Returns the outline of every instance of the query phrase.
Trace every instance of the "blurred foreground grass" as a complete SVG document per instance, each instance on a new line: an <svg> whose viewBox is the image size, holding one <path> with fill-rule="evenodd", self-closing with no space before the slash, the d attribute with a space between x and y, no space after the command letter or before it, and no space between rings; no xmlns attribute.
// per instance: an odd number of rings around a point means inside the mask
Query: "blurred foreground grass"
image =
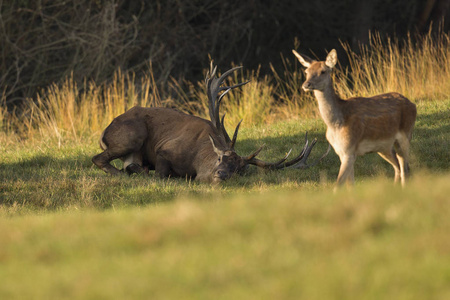
<svg viewBox="0 0 450 300"><path fill-rule="evenodd" d="M0 298L5 299L200 299L448 299L450 295L450 240L448 236L450 229L450 195L449 175L438 176L421 173L416 175L404 191L386 179L377 179L361 184L351 191L343 190L334 195L330 189L310 191L297 190L260 193L239 193L229 196L219 193L211 193L207 202L190 196L176 197L175 201L162 205L103 211L84 210L37 215L28 215L0 219Z"/></svg>

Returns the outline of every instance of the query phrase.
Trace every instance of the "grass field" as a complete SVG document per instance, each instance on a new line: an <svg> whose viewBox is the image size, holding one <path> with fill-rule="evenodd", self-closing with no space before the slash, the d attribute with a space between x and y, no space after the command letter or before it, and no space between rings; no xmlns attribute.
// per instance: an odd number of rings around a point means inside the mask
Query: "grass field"
<svg viewBox="0 0 450 300"><path fill-rule="evenodd" d="M450 245L448 235L450 228L450 172L449 150L450 100L417 102L419 113L412 145L412 161L413 175L405 190L393 185L391 167L375 154L357 160L355 189L331 193L339 166L338 157L332 152L319 166L306 170L286 170L262 173L253 168L247 174L215 187L185 180L130 177L112 178L93 166L89 159L99 151L96 139L92 138L81 143L75 141L59 146L31 141L1 147L0 190L0 299L29 299L68 298L91 299L115 298L256 299L387 299L445 299L450 297ZM310 139L317 137L319 141L311 156L316 159L327 147L324 137L325 127L320 119L281 121L268 126L262 125L243 128L237 147L238 153L247 154L257 145L265 143L267 148L261 154L264 159L270 160L283 155L292 144L298 152L303 144L304 132L308 130Z"/></svg>
<svg viewBox="0 0 450 300"><path fill-rule="evenodd" d="M188 91L175 85L180 102L163 98L151 74L139 82L131 75L118 73L113 82L100 85L86 82L80 89L69 77L64 84L48 87L18 111L10 111L0 104L0 299L450 299L450 154L450 37L445 33L435 41L431 35L418 44L391 41L384 45L375 36L372 44L356 55L349 48L350 69L337 71L336 78L338 91L342 96L369 95L390 91L399 91L417 104L418 113L411 149L412 176L405 189L393 185L393 168L374 153L358 159L355 166L356 187L332 192L339 167L338 156L332 151L318 166L305 170L289 169L264 173L253 167L243 176L233 178L217 187L183 179L131 176L111 177L92 165L91 158L100 151L98 141L101 132L114 117L135 104L173 106L197 114L205 114L205 92L202 84L189 84ZM319 117L311 95L306 95L299 89L304 75L285 57L285 73L273 71L273 78L259 76L258 72L242 72L233 78L234 82L252 79L251 83L227 97L223 110L227 112L227 127L231 129L242 117L244 121L235 150L242 155L249 154L262 144L267 144L259 157L274 162L292 148L295 156L304 145L304 133L319 140L309 160L317 159L326 151L325 126Z"/></svg>
<svg viewBox="0 0 450 300"><path fill-rule="evenodd" d="M447 299L450 295L450 266L448 233L450 229L449 175L415 177L407 190L402 191L381 178L358 186L351 192L343 191L335 195L328 189L287 191L271 190L263 194L253 193L242 193L228 197L220 193L212 193L208 200L200 200L192 195L180 197L166 205L138 206L129 209L101 211L86 210L0 219L0 242L1 277L0 296L4 299L53 299L70 298L87 299L212 299Z"/></svg>

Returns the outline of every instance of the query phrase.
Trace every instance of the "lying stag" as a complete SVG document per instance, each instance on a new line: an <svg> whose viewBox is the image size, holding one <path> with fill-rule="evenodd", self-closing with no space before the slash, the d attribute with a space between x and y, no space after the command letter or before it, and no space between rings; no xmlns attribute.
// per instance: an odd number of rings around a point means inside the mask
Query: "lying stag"
<svg viewBox="0 0 450 300"><path fill-rule="evenodd" d="M230 87L220 87L224 80L240 66L227 71L219 78L215 77L216 70L212 64L206 79L210 121L169 108L148 108L136 106L114 119L101 135L100 144L103 152L93 157L92 162L106 172L115 175L123 173L109 163L115 159L121 159L124 163L123 169L129 174L136 173L145 173L152 169L161 177L186 177L205 182L220 182L229 178L236 173L240 173L250 165L268 169L278 169L290 166L299 167L307 167L306 160L316 141L309 145L307 140L301 153L294 159L286 162L288 154L282 159L273 163L266 162L256 158L262 147L248 156L243 157L238 155L234 149L240 123L237 127L231 140L224 127L223 117L219 119L219 109L221 100L230 90L241 86L247 83L240 83ZM326 154L315 163L322 159Z"/></svg>
<svg viewBox="0 0 450 300"><path fill-rule="evenodd" d="M317 99L320 113L327 127L326 137L339 157L341 162L337 183L341 185L345 182L354 183L354 164L356 157L371 152L376 152L393 166L395 173L395 181L401 180L403 187L409 170L408 163L409 148L416 117L416 105L400 94L396 93L388 93L366 98L356 97L344 100L339 97L334 90L331 72L337 61L337 55L335 49L330 52L325 61L316 61L293 50L294 54L305 68L306 80L301 87L306 91L313 91Z"/></svg>

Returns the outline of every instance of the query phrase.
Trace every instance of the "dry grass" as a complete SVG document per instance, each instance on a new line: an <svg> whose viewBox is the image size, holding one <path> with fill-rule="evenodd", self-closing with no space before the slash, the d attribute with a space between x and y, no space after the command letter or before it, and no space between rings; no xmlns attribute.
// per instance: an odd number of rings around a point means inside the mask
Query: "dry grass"
<svg viewBox="0 0 450 300"><path fill-rule="evenodd" d="M27 116L17 126L18 131L27 137L35 137L37 132L40 139L57 139L59 144L66 138L79 139L86 136L95 135L110 123L113 118L136 105L147 106L160 106L164 104L157 90L152 71L147 76L137 80L133 73L123 74L119 69L111 83L106 83L98 86L93 82L84 82L82 87L78 87L72 77L66 79L61 86L53 84L38 95L35 102L29 99L25 106L23 115ZM20 121L16 116L15 121Z"/></svg>
<svg viewBox="0 0 450 300"><path fill-rule="evenodd" d="M450 38L448 34L442 33L435 36L430 33L414 43L410 36L406 40L388 39L385 43L379 34L372 35L369 45L360 47L360 55L353 52L348 44L342 45L348 55L350 64L349 68L338 75L340 81L346 81L351 83L338 85L338 90L341 95L349 97L359 95L366 96L395 91L400 93L411 99L438 99L447 98L450 94Z"/></svg>
<svg viewBox="0 0 450 300"><path fill-rule="evenodd" d="M55 140L60 145L66 139L78 140L82 137L97 136L113 118L135 105L177 107L187 112L207 118L207 100L204 82L185 82L181 84L175 78L163 89L156 82L151 65L145 76L137 79L133 73L117 71L112 81L98 85L94 82L85 80L81 86L77 86L72 77L68 77L62 85L53 84L40 92L34 101L29 99L19 114L8 112L3 104L0 111L1 131L0 141L7 143L23 138L45 140ZM343 46L349 58L349 67L335 72L337 90L343 97L366 96L393 91L399 92L414 101L430 99L446 99L450 94L450 38L445 32L434 36L430 33L414 44L410 38L402 42L392 39L385 41L377 34L373 35L370 44L361 47L359 55L344 43ZM300 89L304 77L295 59L282 58L285 70L279 72L272 67L272 76L260 76L259 71L240 70L229 83L251 80L249 84L238 90L234 90L223 102L222 112L227 113L226 126L234 127L240 119L244 119L243 127L255 124L270 123L275 120L300 117L314 117L316 113L314 97L310 94L306 94Z"/></svg>

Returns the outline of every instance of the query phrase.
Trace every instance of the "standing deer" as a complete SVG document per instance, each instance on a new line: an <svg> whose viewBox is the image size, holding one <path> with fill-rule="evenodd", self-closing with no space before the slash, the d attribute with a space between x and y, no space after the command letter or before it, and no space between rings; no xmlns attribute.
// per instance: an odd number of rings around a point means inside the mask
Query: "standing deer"
<svg viewBox="0 0 450 300"><path fill-rule="evenodd" d="M409 172L408 159L411 138L416 116L416 105L398 93L388 93L366 98L356 97L344 100L337 95L334 89L331 74L333 68L337 62L337 52L333 49L328 55L325 61L316 61L293 50L294 54L305 68L306 80L301 87L306 91L313 91L318 102L320 114L327 127L326 138L332 146L340 159L341 163L337 182L338 186L345 182L354 183L354 164L356 157L371 152L376 152L393 166L395 173L395 182L401 181L402 186L406 185L405 180Z"/></svg>
<svg viewBox="0 0 450 300"><path fill-rule="evenodd" d="M217 183L227 179L236 173L240 173L250 165L268 169L279 169L291 166L296 167L307 167L306 160L315 144L315 139L310 146L307 140L302 152L294 159L286 161L289 154L279 161L272 163L263 161L256 158L262 147L246 157L239 156L234 149L240 123L237 127L231 140L224 127L224 117L219 117L220 102L230 90L241 86L247 83L240 83L230 87L221 87L223 81L239 67L227 71L219 78L215 77L216 70L211 63L211 67L206 79L207 93L209 104L210 121L169 108L148 108L136 106L114 119L111 123L103 132L100 139L100 146L104 151L92 158L93 163L106 172L114 175L121 174L121 171L110 164L113 159L121 159L125 163L123 168L128 174L137 173L147 173L149 169L154 170L161 177L186 177L205 182Z"/></svg>

